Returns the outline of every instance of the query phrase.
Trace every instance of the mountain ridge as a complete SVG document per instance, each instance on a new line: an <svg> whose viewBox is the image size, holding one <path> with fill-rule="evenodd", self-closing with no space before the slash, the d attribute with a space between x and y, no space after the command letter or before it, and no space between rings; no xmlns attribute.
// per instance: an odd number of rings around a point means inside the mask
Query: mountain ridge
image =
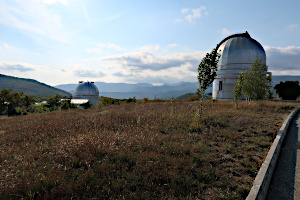
<svg viewBox="0 0 300 200"><path fill-rule="evenodd" d="M5 89L13 89L13 92L19 92L23 91L25 95L32 95L38 97L47 97L54 96L57 94L63 96L68 96L72 95L70 93L52 86L46 84L35 80L33 79L19 78L17 77L0 74L0 90Z"/></svg>
<svg viewBox="0 0 300 200"><path fill-rule="evenodd" d="M183 82L182 82L170 84L171 83L167 83L160 86L155 86L151 84L147 83L127 84L129 83L115 83L95 82L95 84L98 88L101 96L103 96L120 99L135 97L138 99L147 98L151 99L158 98L168 99L175 98L181 95L188 93L195 93L199 86L198 82ZM282 81L300 81L300 76L273 76L272 85L273 87ZM78 84L64 84L55 86L54 87L65 90L71 93L73 93L77 85ZM209 87L205 93L212 93L212 87Z"/></svg>
<svg viewBox="0 0 300 200"><path fill-rule="evenodd" d="M198 82L182 82L176 83L167 83L159 86L155 86L149 83L138 83L134 84L124 83L115 83L95 82L95 84L98 88L101 96L103 96L120 99L130 98L134 97L138 99L148 98L151 99L168 99L175 98L181 95L189 93L195 93L198 87L199 87ZM0 90L5 89L13 89L13 92L19 92L23 91L27 95L32 95L38 97L49 97L58 94L64 97L69 96L73 93L75 89L78 84L63 84L55 86L51 86L40 82L33 79L21 78L0 74ZM272 85L273 87L277 84L281 82L288 81L300 81L300 76L291 76L286 75L282 76L273 76ZM209 87L205 93L212 93L212 87Z"/></svg>

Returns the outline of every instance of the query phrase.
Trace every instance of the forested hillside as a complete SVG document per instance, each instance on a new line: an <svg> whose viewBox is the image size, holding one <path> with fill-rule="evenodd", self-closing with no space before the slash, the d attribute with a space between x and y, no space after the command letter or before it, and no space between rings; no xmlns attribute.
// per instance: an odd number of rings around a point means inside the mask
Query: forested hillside
<svg viewBox="0 0 300 200"><path fill-rule="evenodd" d="M19 78L10 76L5 76L7 75L0 74L0 90L4 89L13 89L13 92L19 92L23 91L26 95L32 95L38 97L47 97L54 96L57 94L62 96L62 97L66 96L70 96L71 94L63 90L59 89L53 87L37 81L32 79Z"/></svg>

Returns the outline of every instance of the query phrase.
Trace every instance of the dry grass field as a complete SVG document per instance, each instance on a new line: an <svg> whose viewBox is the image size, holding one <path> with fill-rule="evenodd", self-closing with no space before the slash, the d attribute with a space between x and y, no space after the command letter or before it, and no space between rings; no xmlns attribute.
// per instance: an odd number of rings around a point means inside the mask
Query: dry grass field
<svg viewBox="0 0 300 200"><path fill-rule="evenodd" d="M244 199L249 191L256 174L268 151L272 141L288 113L299 104L294 103L272 102L263 101L253 102L249 105L239 103L239 109L235 109L233 102L213 102L206 100L204 104L204 113L199 125L195 115L200 102L166 102L125 104L85 110L72 110L0 119L0 196L4 199L157 199Z"/></svg>

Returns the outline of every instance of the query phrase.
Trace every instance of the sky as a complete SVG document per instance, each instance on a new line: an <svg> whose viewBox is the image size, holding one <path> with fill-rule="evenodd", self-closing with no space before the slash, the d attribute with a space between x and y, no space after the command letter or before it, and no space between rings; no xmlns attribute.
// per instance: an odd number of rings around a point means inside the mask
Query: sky
<svg viewBox="0 0 300 200"><path fill-rule="evenodd" d="M53 86L61 84L76 83L82 81L136 83L150 83L154 85L159 85L167 83L190 82L197 82L197 67L206 53L211 51L221 40L230 35L247 31L256 40L263 46L266 52L269 71L276 75L300 75L300 1L296 0L255 0L249 1L229 0L104 0L0 0L0 74L24 78L30 78Z"/></svg>

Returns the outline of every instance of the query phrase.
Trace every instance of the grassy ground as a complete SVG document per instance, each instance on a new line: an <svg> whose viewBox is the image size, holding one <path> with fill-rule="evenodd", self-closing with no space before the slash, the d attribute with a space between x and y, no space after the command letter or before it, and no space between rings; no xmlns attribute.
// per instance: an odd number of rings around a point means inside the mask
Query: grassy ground
<svg viewBox="0 0 300 200"><path fill-rule="evenodd" d="M243 199L247 196L257 172L267 153L273 139L287 114L299 104L276 102L253 102L249 105L239 103L239 109L235 109L233 102L218 102L204 101L204 115L199 125L195 115L199 102L169 102L126 104L86 110L73 110L0 119L0 196L4 199L130 199Z"/></svg>

